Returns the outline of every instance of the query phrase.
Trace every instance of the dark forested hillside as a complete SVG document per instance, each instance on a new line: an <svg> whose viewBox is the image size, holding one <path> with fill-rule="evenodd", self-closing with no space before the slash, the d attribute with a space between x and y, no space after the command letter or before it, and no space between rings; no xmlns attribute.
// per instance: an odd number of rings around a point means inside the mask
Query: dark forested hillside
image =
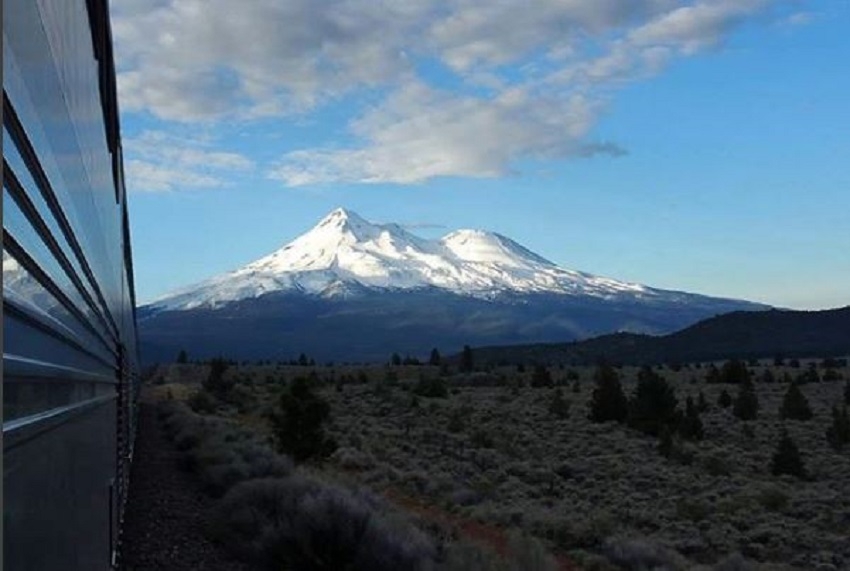
<svg viewBox="0 0 850 571"><path fill-rule="evenodd" d="M850 306L840 309L817 311L798 311L776 310L750 312L744 311L734 312L704 320L682 330L665 336L656 336L625 333L611 334L571 343L480 347L475 349L476 364L533 362L585 364L604 359L615 362L638 364L683 362L731 358L798 357L843 355L850 354Z"/></svg>

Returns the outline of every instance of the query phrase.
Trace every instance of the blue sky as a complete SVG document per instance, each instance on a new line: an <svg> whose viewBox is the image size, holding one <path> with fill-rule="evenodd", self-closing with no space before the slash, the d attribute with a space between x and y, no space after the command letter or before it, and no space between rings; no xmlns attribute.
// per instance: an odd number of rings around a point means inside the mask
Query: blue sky
<svg viewBox="0 0 850 571"><path fill-rule="evenodd" d="M424 236L437 236L461 227L499 231L564 267L666 288L748 299L791 308L826 308L850 304L850 43L850 3L845 1L713 0L628 0L504 2L417 2L244 0L236 12L228 0L115 0L113 18L138 297L143 302L190 283L243 265L290 241L339 205L374 221L407 224Z"/></svg>

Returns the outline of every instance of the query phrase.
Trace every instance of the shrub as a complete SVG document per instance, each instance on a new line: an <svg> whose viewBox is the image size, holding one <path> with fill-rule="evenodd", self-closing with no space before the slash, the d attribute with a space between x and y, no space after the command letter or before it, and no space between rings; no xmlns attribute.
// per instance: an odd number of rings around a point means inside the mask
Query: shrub
<svg viewBox="0 0 850 571"><path fill-rule="evenodd" d="M549 405L549 412L557 418L563 419L569 418L570 402L564 398L562 390L559 388L554 391L552 399Z"/></svg>
<svg viewBox="0 0 850 571"><path fill-rule="evenodd" d="M781 437L771 461L771 474L776 475L788 474L801 479L806 478L806 471L799 453L798 448L785 429L783 429Z"/></svg>
<svg viewBox="0 0 850 571"><path fill-rule="evenodd" d="M278 455L265 443L232 423L216 418L205 417L191 412L185 405L170 407L161 413L166 433L174 442L176 447L184 452L180 463L197 474L206 492L214 496L219 496L237 483L252 478L289 475L292 471L292 463L287 457Z"/></svg>
<svg viewBox="0 0 850 571"><path fill-rule="evenodd" d="M802 384L815 383L822 381L814 363L810 363L809 367L804 371L799 374L796 379L798 383Z"/></svg>
<svg viewBox="0 0 850 571"><path fill-rule="evenodd" d="M447 427L447 430L452 433L456 433L461 432L465 429L466 424L463 413L459 409L455 409L450 413L449 420Z"/></svg>
<svg viewBox="0 0 850 571"><path fill-rule="evenodd" d="M732 405L732 398L726 389L723 389L718 399L718 405L722 408L727 408Z"/></svg>
<svg viewBox="0 0 850 571"><path fill-rule="evenodd" d="M673 550L647 539L634 539L619 537L607 539L603 546L603 553L610 562L625 570L682 570L687 569L691 566L685 558Z"/></svg>
<svg viewBox="0 0 850 571"><path fill-rule="evenodd" d="M758 400L752 383L747 377L739 386L738 394L733 407L733 414L738 418L742 420L753 420L757 417L759 405Z"/></svg>
<svg viewBox="0 0 850 571"><path fill-rule="evenodd" d="M541 365L536 365L532 374L531 381L531 387L535 388L550 387L554 385L551 374L545 366Z"/></svg>
<svg viewBox="0 0 850 571"><path fill-rule="evenodd" d="M211 414L215 412L218 403L217 399L204 389L201 389L194 393L187 401L187 403L191 409L195 412L203 414Z"/></svg>
<svg viewBox="0 0 850 571"><path fill-rule="evenodd" d="M770 486L761 490L756 497L757 500L760 505L767 510L775 512L781 511L787 506L789 499L786 493L776 487Z"/></svg>
<svg viewBox="0 0 850 571"><path fill-rule="evenodd" d="M475 448L493 448L494 444L493 437L485 430L481 428L474 430L470 437L470 444Z"/></svg>
<svg viewBox="0 0 850 571"><path fill-rule="evenodd" d="M729 476L731 473L730 463L727 456L725 454L715 453L704 458L702 462L702 466L707 473L712 476Z"/></svg>
<svg viewBox="0 0 850 571"><path fill-rule="evenodd" d="M596 385L592 395L591 408L589 419L594 422L603 422L610 421L625 422L628 412L628 403L623 393L618 374L610 365L600 364L593 375Z"/></svg>
<svg viewBox="0 0 850 571"><path fill-rule="evenodd" d="M676 504L676 514L678 518L688 520L694 522L699 522L707 518L711 513L711 506L705 502L697 499L689 498L680 498Z"/></svg>
<svg viewBox="0 0 850 571"><path fill-rule="evenodd" d="M844 445L850 443L850 418L848 414L847 406L840 408L835 404L832 409L832 422L826 433L826 437L828 442L833 449L840 451Z"/></svg>
<svg viewBox="0 0 850 571"><path fill-rule="evenodd" d="M702 440L704 435L703 425L699 415L698 408L693 402L692 398L688 397L686 401L686 408L685 413L678 426L679 433L683 438L691 440Z"/></svg>
<svg viewBox="0 0 850 571"><path fill-rule="evenodd" d="M698 412L701 413L707 412L709 408L709 405L703 392L704 391L700 391L698 396L697 407Z"/></svg>
<svg viewBox="0 0 850 571"><path fill-rule="evenodd" d="M811 419L813 415L808 402L796 382L792 382L784 396L779 412L780 419L790 419L806 421Z"/></svg>
<svg viewBox="0 0 850 571"><path fill-rule="evenodd" d="M330 405L313 391L310 383L306 378L300 377L294 380L288 390L281 394L277 410L270 415L280 451L288 454L299 462L314 458L322 458L328 456L337 447L332 439L325 436L323 426L330 417Z"/></svg>
<svg viewBox="0 0 850 571"><path fill-rule="evenodd" d="M420 377L420 378L413 391L416 394L424 397L439 398L448 398L448 387L445 379L441 377L428 378Z"/></svg>
<svg viewBox="0 0 850 571"><path fill-rule="evenodd" d="M825 382L832 382L841 380L843 377L841 373L834 369L830 368L825 371L822 376L822 380Z"/></svg>
<svg viewBox="0 0 850 571"><path fill-rule="evenodd" d="M705 378L707 383L714 384L722 382L722 380L720 372L714 364L710 364L707 370Z"/></svg>
<svg viewBox="0 0 850 571"><path fill-rule="evenodd" d="M266 569L296 569L310 571L332 570L373 571L404 569L429 569L436 553L433 543L426 535L408 523L383 513L377 500L361 492L352 492L298 476L285 479L258 479L239 484L226 495L217 510L213 530L214 535L238 556Z"/></svg>
<svg viewBox="0 0 850 571"><path fill-rule="evenodd" d="M720 381L723 383L737 384L747 382L751 380L750 372L747 366L743 361L737 359L733 359L724 363L720 371Z"/></svg>

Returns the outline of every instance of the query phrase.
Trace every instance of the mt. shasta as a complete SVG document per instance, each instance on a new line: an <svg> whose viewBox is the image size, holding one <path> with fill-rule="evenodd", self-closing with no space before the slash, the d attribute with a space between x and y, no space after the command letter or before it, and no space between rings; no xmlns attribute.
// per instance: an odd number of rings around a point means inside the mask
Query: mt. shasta
<svg viewBox="0 0 850 571"><path fill-rule="evenodd" d="M365 360L384 357L394 351L423 354L435 346L450 352L459 344L480 344L561 341L620 330L666 333L707 317L734 310L766 308L754 303L658 289L562 268L500 234L476 230L457 230L435 241L418 237L397 224L372 224L353 212L339 208L330 213L313 228L276 251L241 268L168 295L140 308L140 328L147 350L146 361L172 357L174 349L190 348L197 356L221 353L240 358L288 358L303 351L324 359Z"/></svg>

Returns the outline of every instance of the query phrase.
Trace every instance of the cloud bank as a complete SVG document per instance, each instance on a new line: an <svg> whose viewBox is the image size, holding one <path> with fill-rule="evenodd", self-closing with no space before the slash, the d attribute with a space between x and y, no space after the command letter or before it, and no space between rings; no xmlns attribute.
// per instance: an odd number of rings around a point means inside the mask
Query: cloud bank
<svg viewBox="0 0 850 571"><path fill-rule="evenodd" d="M119 95L123 111L149 114L166 123L217 125L222 122L272 122L283 130L288 122L333 105L348 109L347 143L288 150L275 164L264 167L268 176L290 186L340 182L414 184L440 176L495 177L509 173L522 161L624 154L615 143L593 140L593 127L620 86L662 72L670 62L721 46L738 25L768 13L781 0L527 0L459 1L289 0L115 0L112 22L119 67ZM153 154L129 166L159 188L170 185L167 169L193 159L184 155L155 172ZM219 179L205 170L187 169L180 184L195 185ZM226 154L212 157L212 170L232 159L239 169L247 165Z"/></svg>

